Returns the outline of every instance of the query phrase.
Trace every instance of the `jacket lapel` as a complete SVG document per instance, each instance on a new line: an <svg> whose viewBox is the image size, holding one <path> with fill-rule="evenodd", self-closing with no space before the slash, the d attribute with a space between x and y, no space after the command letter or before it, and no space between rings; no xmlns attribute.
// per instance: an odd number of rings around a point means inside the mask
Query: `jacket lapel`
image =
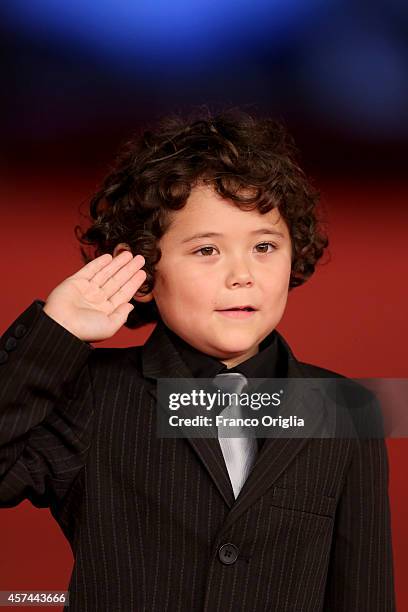
<svg viewBox="0 0 408 612"><path fill-rule="evenodd" d="M142 364L144 377L156 381L160 378L194 378L192 373L187 367L166 333L163 324L159 321L154 330L142 348ZM214 438L193 438L187 437L188 442L194 449L219 491L227 505L231 507L235 500L225 462L218 439ZM148 389L149 394L157 401L157 385Z"/></svg>
<svg viewBox="0 0 408 612"><path fill-rule="evenodd" d="M310 385L306 386L307 391L303 392L299 384L295 384L290 396L276 416L280 415L284 418L294 414L299 418L303 418L307 427L307 437L300 437L299 429L286 429L278 430L274 437L266 439L252 469L239 494L223 526L223 530L228 530L232 523L269 490L280 476L313 436L313 432L322 432L325 425L325 416L324 401L321 393ZM287 375L288 379L297 379L307 377L307 373L303 368L302 364L296 360L289 347L279 333L279 339L282 347L286 353L288 361Z"/></svg>
<svg viewBox="0 0 408 612"><path fill-rule="evenodd" d="M308 437L289 437L289 430L282 430L275 437L266 439L254 465L237 499L235 499L221 448L217 438L186 438L197 454L230 510L223 529L227 529L235 520L261 497L270 488L308 441ZM154 330L142 348L142 364L144 377L154 380L156 384L147 390L157 402L157 378L193 378L192 374L179 355L165 331L164 325L159 321ZM320 427L324 414L322 394L312 388L300 397L298 385L294 385L294 389L291 401L285 402L279 414L283 417L295 414L299 418L305 418L305 423L312 414L314 427ZM278 334L282 359L287 359L287 378L307 378L307 372L302 364L296 360L290 348L280 334ZM308 434L310 438L312 431L309 429Z"/></svg>

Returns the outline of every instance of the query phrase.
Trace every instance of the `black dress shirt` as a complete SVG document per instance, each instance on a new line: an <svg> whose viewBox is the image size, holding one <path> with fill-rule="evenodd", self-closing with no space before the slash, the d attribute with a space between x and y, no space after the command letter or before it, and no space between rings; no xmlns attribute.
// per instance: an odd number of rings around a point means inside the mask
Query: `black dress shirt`
<svg viewBox="0 0 408 612"><path fill-rule="evenodd" d="M222 361L217 358L204 353L192 346L174 332L163 323L168 334L172 342L183 360L192 373L194 378L214 378L216 375L227 372L237 372L243 374L247 379L252 378L282 378L287 376L287 366L284 361L280 356L278 338L274 330L260 343L258 353L237 365L229 369ZM264 438L258 438L258 449L262 448L264 442Z"/></svg>

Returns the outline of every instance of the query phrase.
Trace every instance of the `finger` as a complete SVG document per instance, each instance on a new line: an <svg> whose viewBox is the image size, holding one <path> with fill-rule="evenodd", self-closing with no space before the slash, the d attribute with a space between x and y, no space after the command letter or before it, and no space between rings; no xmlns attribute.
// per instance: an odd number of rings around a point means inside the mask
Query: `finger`
<svg viewBox="0 0 408 612"><path fill-rule="evenodd" d="M111 321L112 325L114 329L113 333L115 333L126 321L130 313L134 308L134 306L128 303L122 304L117 308L108 316Z"/></svg>
<svg viewBox="0 0 408 612"><path fill-rule="evenodd" d="M143 283L147 276L145 270L139 270L132 278L121 287L118 290L109 300L115 309L121 304L130 300L134 295Z"/></svg>
<svg viewBox="0 0 408 612"><path fill-rule="evenodd" d="M141 269L145 262L144 258L140 255L134 258L121 268L102 285L100 285L108 299L115 294L122 286L132 278L139 269Z"/></svg>
<svg viewBox="0 0 408 612"><path fill-rule="evenodd" d="M91 280L99 286L102 287L106 282L110 278L120 269L125 266L134 259L132 254L128 251L122 251L120 254L113 258L113 259L109 265L99 271ZM141 255L137 255L138 259L142 257Z"/></svg>
<svg viewBox="0 0 408 612"><path fill-rule="evenodd" d="M79 270L72 276L79 278L84 278L89 280L91 278L98 272L106 266L112 261L112 255L106 253L94 259Z"/></svg>

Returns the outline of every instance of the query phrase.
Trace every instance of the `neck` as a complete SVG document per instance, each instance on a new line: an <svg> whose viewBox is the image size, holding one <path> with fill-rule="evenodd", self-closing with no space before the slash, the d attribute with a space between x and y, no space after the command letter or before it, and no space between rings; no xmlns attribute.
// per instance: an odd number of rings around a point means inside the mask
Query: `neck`
<svg viewBox="0 0 408 612"><path fill-rule="evenodd" d="M229 369L230 369L242 363L253 356L259 352L259 346L256 346L244 355L237 357L229 359L220 359L221 362Z"/></svg>

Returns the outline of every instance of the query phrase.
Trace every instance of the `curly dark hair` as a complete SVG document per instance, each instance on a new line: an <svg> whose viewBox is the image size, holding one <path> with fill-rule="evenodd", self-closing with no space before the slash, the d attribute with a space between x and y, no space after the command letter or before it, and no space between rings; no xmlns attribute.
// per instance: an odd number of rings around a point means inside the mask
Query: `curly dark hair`
<svg viewBox="0 0 408 612"><path fill-rule="evenodd" d="M282 123L272 119L256 117L234 107L212 115L206 106L195 110L187 118L176 113L160 119L153 127L147 126L121 148L114 167L90 202L90 227L84 231L77 225L74 233L81 244L94 247L91 256L80 246L82 258L85 263L105 253L113 254L115 246L121 243L127 244L134 255L141 253L145 259L146 280L137 293L145 296L154 287L155 267L161 256L158 242L169 227L171 212L183 208L193 187L199 182L209 183L222 197L233 200L240 208L248 210L257 208L262 215L276 206L288 225L292 246L292 264L289 289L301 285L313 274L316 265L328 244L328 240L317 217L316 207L320 195L311 185L297 161L298 152L292 139ZM142 304L133 299L129 300L135 307L128 317L125 327L136 328L159 319L160 315L154 300Z"/></svg>

